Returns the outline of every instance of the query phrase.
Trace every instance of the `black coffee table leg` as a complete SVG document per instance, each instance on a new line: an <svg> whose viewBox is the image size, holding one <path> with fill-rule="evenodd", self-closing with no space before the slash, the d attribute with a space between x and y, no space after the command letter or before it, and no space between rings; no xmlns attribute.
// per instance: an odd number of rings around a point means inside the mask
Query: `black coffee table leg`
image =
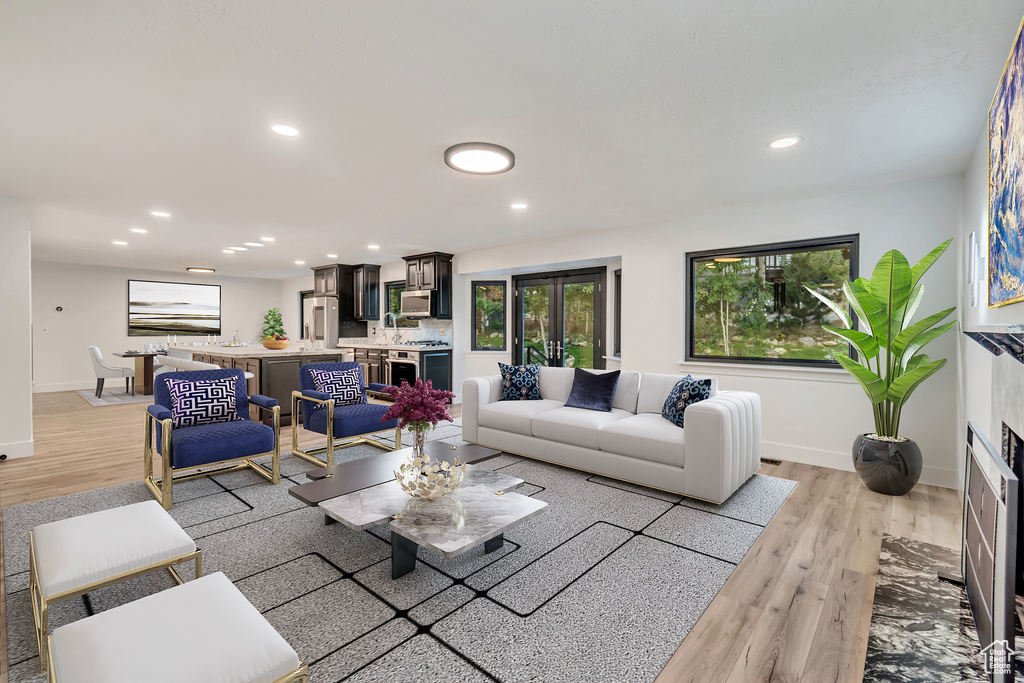
<svg viewBox="0 0 1024 683"><path fill-rule="evenodd" d="M329 525L336 524L337 520L333 518L328 515L325 515L324 520L325 518L325 525Z"/></svg>
<svg viewBox="0 0 1024 683"><path fill-rule="evenodd" d="M503 534L499 534L499 535L489 540L485 541L484 546L485 550L485 554L493 552L502 548L503 547L504 539Z"/></svg>
<svg viewBox="0 0 1024 683"><path fill-rule="evenodd" d="M397 579L413 571L416 565L416 558L418 547L416 543L409 540L392 531L391 534L392 558L392 579Z"/></svg>

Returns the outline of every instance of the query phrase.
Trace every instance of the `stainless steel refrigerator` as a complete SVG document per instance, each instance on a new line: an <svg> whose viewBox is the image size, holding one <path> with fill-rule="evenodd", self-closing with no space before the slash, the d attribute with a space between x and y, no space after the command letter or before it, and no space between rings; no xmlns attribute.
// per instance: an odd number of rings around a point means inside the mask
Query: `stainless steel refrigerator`
<svg viewBox="0 0 1024 683"><path fill-rule="evenodd" d="M337 297L312 297L304 300L304 328L302 332L303 339L311 340L313 350L318 350L335 348L339 338L339 301Z"/></svg>

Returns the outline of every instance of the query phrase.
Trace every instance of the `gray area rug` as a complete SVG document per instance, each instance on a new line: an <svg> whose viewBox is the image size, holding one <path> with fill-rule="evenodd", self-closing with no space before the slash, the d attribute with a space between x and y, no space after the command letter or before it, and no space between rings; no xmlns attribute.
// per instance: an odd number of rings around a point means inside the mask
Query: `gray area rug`
<svg viewBox="0 0 1024 683"><path fill-rule="evenodd" d="M283 484L273 487L248 470L176 485L173 515L204 551L204 572L224 571L311 667L312 681L653 681L796 484L789 481L756 474L725 505L716 507L670 494L505 454L480 464L527 481L518 491L549 502L548 511L507 533L505 547L485 556L482 547L450 560L421 550L416 571L392 581L387 525L358 533L338 524L325 527L323 515L287 494L288 486L305 481L309 464L288 455L283 460ZM150 499L141 482L6 508L3 515L11 683L40 683L28 592L28 531L37 524ZM52 606L50 620L54 627L173 586L172 578L162 571ZM380 452L366 445L338 451L339 462ZM445 427L429 435L439 439Z"/></svg>
<svg viewBox="0 0 1024 683"><path fill-rule="evenodd" d="M95 390L84 390L75 392L92 406L99 407L139 403L153 403L153 395L144 395L138 392L134 395L126 391L122 388L105 387L102 393L102 397L97 398L95 394Z"/></svg>

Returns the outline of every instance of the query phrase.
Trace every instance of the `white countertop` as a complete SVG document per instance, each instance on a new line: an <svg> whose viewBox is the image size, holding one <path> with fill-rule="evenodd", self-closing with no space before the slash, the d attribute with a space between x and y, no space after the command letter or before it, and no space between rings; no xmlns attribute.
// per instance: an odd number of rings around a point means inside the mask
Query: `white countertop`
<svg viewBox="0 0 1024 683"><path fill-rule="evenodd" d="M385 350L426 351L450 351L452 346L427 346L392 344L348 343L341 347L315 350L304 350L299 342L292 342L288 348L281 350L267 349L261 345L239 346L203 345L195 346L179 344L168 346L169 350L223 357L240 358L250 358L329 355L339 353L345 349L359 348Z"/></svg>

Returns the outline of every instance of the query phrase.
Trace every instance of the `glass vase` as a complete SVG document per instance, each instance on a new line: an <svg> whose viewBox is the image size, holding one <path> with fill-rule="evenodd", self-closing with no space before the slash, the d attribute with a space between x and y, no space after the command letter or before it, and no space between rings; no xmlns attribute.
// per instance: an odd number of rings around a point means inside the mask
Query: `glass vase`
<svg viewBox="0 0 1024 683"><path fill-rule="evenodd" d="M425 439L427 430L414 428L412 430L413 442L412 447L413 451L412 455L414 459L425 458Z"/></svg>

